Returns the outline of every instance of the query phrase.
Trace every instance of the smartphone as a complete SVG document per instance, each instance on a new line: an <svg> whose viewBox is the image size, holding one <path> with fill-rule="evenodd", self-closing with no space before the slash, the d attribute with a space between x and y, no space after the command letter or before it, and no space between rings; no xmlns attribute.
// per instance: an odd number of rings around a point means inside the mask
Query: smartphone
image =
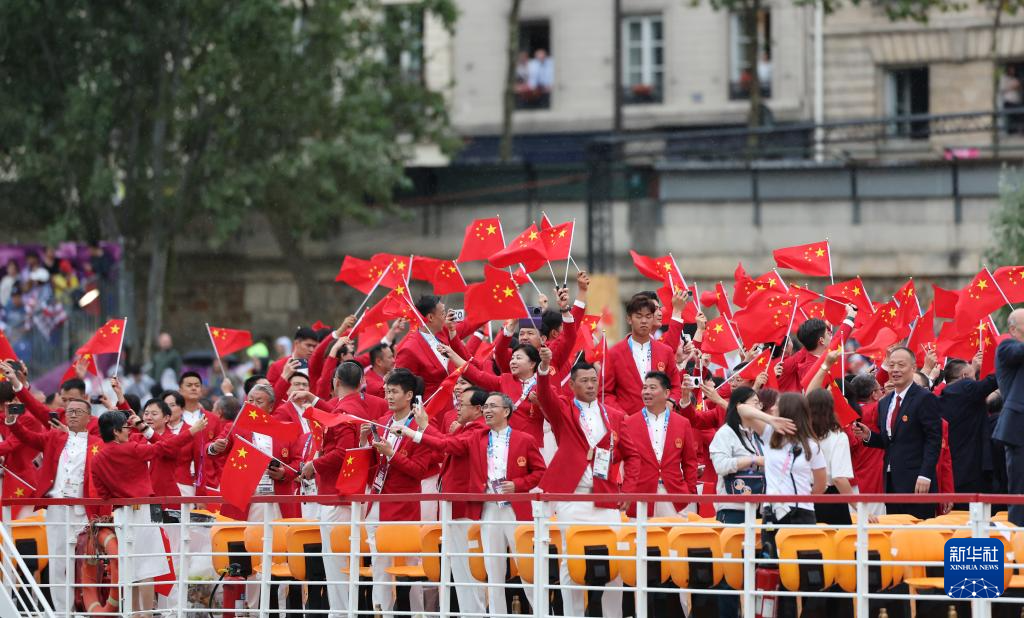
<svg viewBox="0 0 1024 618"><path fill-rule="evenodd" d="M451 317L451 321L456 323L465 321L465 309L452 309L448 312Z"/></svg>
<svg viewBox="0 0 1024 618"><path fill-rule="evenodd" d="M416 397L416 405L421 409L423 405L423 401L422 396L418 395Z"/></svg>
<svg viewBox="0 0 1024 618"><path fill-rule="evenodd" d="M298 371L307 372L309 363L308 359L297 359L298 363Z"/></svg>
<svg viewBox="0 0 1024 618"><path fill-rule="evenodd" d="M25 409L24 404L12 402L8 404L7 409L8 414L17 416L23 414Z"/></svg>
<svg viewBox="0 0 1024 618"><path fill-rule="evenodd" d="M683 333L681 336L684 345L690 344L692 341L692 337L691 335L687 333Z"/></svg>
<svg viewBox="0 0 1024 618"><path fill-rule="evenodd" d="M58 413L54 412L50 411L52 412L49 412L49 419L51 423L54 423L59 422L59 417Z"/></svg>
<svg viewBox="0 0 1024 618"><path fill-rule="evenodd" d="M370 432L372 436L374 441L382 441L376 425L370 424Z"/></svg>

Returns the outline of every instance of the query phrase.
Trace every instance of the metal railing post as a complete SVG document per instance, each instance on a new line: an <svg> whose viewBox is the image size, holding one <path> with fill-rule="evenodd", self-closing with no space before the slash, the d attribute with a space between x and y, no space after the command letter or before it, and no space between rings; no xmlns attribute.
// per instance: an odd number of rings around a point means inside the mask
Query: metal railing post
<svg viewBox="0 0 1024 618"><path fill-rule="evenodd" d="M272 560L271 556L271 552L273 544L273 530L271 524L269 503L263 503L263 528L262 551L260 582L260 590L259 609L261 617L268 614L270 598Z"/></svg>
<svg viewBox="0 0 1024 618"><path fill-rule="evenodd" d="M990 532L991 504L980 502L971 502L969 506L969 521L972 538L989 538ZM991 618L992 607L990 599L978 599L976 598L971 600L972 617L977 618Z"/></svg>
<svg viewBox="0 0 1024 618"><path fill-rule="evenodd" d="M63 549L64 553L65 570L64 589L61 593L64 595L66 610L70 611L73 606L72 601L74 597L73 589L76 582L75 571L73 561L77 543L72 541L71 532L71 523L70 521L74 506L64 506L65 519L64 523L65 531L64 539L65 545Z"/></svg>
<svg viewBox="0 0 1024 618"><path fill-rule="evenodd" d="M869 555L869 547L867 525L867 514L864 502L857 502L856 507L856 527L856 548L855 552L856 570L856 595L855 600L857 616L869 616L868 579L869 570L867 562ZM890 558L883 556L879 557L884 560Z"/></svg>
<svg viewBox="0 0 1024 618"><path fill-rule="evenodd" d="M351 615L357 615L358 609L360 574L362 558L360 554L361 546L361 534L359 514L361 510L361 504L353 502L350 509L350 533L349 568L348 579L349 583L348 594L348 608Z"/></svg>
<svg viewBox="0 0 1024 618"><path fill-rule="evenodd" d="M756 548L755 544L756 504L752 502L745 502L744 506L743 570L744 575L743 582L743 615L752 618L755 614L755 598L754 594L756 570L755 557Z"/></svg>
<svg viewBox="0 0 1024 618"><path fill-rule="evenodd" d="M178 526L180 535L178 545L178 566L177 601L176 605L180 608L186 607L188 582L189 577L188 556L187 548L190 542L188 529L190 518L191 504L187 503L181 503ZM212 534L212 528L210 530Z"/></svg>
<svg viewBox="0 0 1024 618"><path fill-rule="evenodd" d="M545 618L548 614L548 597L549 593L548 574L548 549L550 541L547 530L546 521L546 503L538 500L531 501L534 523L534 578L533 599L534 617L539 618Z"/></svg>
<svg viewBox="0 0 1024 618"><path fill-rule="evenodd" d="M448 586L448 582L451 576L451 571L450 558L444 548L449 536L451 528L451 503L445 499L440 502L440 520L441 534L439 546L440 551L439 611L441 616L446 616L449 614L450 602L450 598Z"/></svg>
<svg viewBox="0 0 1024 618"><path fill-rule="evenodd" d="M647 518L647 507L645 502L637 502L637 510L635 544L637 561L635 589L635 602L636 618L644 618L648 615L647 606Z"/></svg>
<svg viewBox="0 0 1024 618"><path fill-rule="evenodd" d="M123 590L121 600L121 608L127 616L133 616L133 600L134 561L131 557L135 556L134 545L134 530L129 530L134 523L131 513L134 507L125 505L125 522L119 525L113 525L115 534L118 538L118 561L120 582L111 582L113 586L119 586L123 582ZM116 529L120 527L120 532Z"/></svg>

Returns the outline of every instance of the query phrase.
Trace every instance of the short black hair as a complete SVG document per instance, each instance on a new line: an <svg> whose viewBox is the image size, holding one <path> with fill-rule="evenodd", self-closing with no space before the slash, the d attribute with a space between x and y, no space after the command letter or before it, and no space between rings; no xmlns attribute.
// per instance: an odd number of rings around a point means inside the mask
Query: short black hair
<svg viewBox="0 0 1024 618"><path fill-rule="evenodd" d="M122 411L115 410L105 412L98 417L98 427L101 438L106 443L114 441L116 431L124 427L127 423L127 417Z"/></svg>
<svg viewBox="0 0 1024 618"><path fill-rule="evenodd" d="M243 388L246 394L247 394L258 381L267 377L263 374L254 374L248 378L244 381Z"/></svg>
<svg viewBox="0 0 1024 618"><path fill-rule="evenodd" d="M405 368L398 368L389 374L384 383L389 386L397 386L407 393L412 392L414 396L422 396L423 390L423 380Z"/></svg>
<svg viewBox="0 0 1024 618"><path fill-rule="evenodd" d="M489 391L474 385L465 389L464 393L467 392L471 394L470 400L470 404L474 406L482 406L486 401L489 395Z"/></svg>
<svg viewBox="0 0 1024 618"><path fill-rule="evenodd" d="M626 315L634 315L646 309L653 313L657 311L657 306L654 300L642 293L633 296L626 305Z"/></svg>
<svg viewBox="0 0 1024 618"><path fill-rule="evenodd" d="M305 379L309 383L310 381L309 376L305 372L297 371L288 379L289 385L295 377L301 377Z"/></svg>
<svg viewBox="0 0 1024 618"><path fill-rule="evenodd" d="M171 417L171 410L164 400L159 398L154 398L149 400L146 404L143 409L144 410L150 406L156 406L160 411L163 416L167 417Z"/></svg>
<svg viewBox="0 0 1024 618"><path fill-rule="evenodd" d="M958 379L959 379L962 368L969 364L965 361L960 359L948 359L942 373L943 381L947 383L947 384Z"/></svg>
<svg viewBox="0 0 1024 618"><path fill-rule="evenodd" d="M201 386L203 383L201 376L197 372L193 371L184 371L180 376L178 382L179 387L181 386L186 378L193 377L199 380Z"/></svg>
<svg viewBox="0 0 1024 618"><path fill-rule="evenodd" d="M176 403L179 407L183 407L185 404L185 400L182 394L178 391L170 390L161 392L158 399L165 401L168 396L173 397Z"/></svg>
<svg viewBox="0 0 1024 618"><path fill-rule="evenodd" d="M581 360L572 366L570 373L570 377L574 379L579 371L588 370L592 370L596 371L596 367L592 364L583 360Z"/></svg>
<svg viewBox="0 0 1024 618"><path fill-rule="evenodd" d="M527 356L530 361L537 365L539 365L541 361L539 352L532 344L522 344L514 351L521 352Z"/></svg>
<svg viewBox="0 0 1024 618"><path fill-rule="evenodd" d="M371 365L375 363L381 356L384 350L390 349L390 345L382 342L370 348L369 353L369 357Z"/></svg>
<svg viewBox="0 0 1024 618"><path fill-rule="evenodd" d="M561 312L549 309L543 312L541 318L540 334L545 337L549 337L552 331L561 328L563 325L563 318Z"/></svg>
<svg viewBox="0 0 1024 618"><path fill-rule="evenodd" d="M645 381L649 379L654 379L658 381L665 390L671 390L671 381L668 375L661 371L649 371L645 377Z"/></svg>
<svg viewBox="0 0 1024 618"><path fill-rule="evenodd" d="M364 375L363 367L354 361L344 361L338 365L333 376L341 383L341 385L351 389L359 388Z"/></svg>
<svg viewBox="0 0 1024 618"><path fill-rule="evenodd" d="M810 351L817 348L818 340L824 336L827 330L827 323L818 318L811 318L799 326L797 333L797 339L805 349Z"/></svg>
<svg viewBox="0 0 1024 618"><path fill-rule="evenodd" d="M319 341L316 331L309 327L299 327L296 331L294 337L293 336L294 341L309 340Z"/></svg>
<svg viewBox="0 0 1024 618"><path fill-rule="evenodd" d="M133 412L134 411L137 415L141 410L141 400L139 396L132 393L128 393L124 395L125 400Z"/></svg>
<svg viewBox="0 0 1024 618"><path fill-rule="evenodd" d="M71 390L78 390L84 393L86 390L86 385L84 380L77 378L72 378L60 384L59 391L62 393Z"/></svg>
<svg viewBox="0 0 1024 618"><path fill-rule="evenodd" d="M653 301L657 304L661 302L660 298L655 291L645 290L635 294L634 297L641 296L648 298Z"/></svg>
<svg viewBox="0 0 1024 618"><path fill-rule="evenodd" d="M440 297L435 295L421 295L415 304L416 310L424 317L435 310L437 306L441 301Z"/></svg>

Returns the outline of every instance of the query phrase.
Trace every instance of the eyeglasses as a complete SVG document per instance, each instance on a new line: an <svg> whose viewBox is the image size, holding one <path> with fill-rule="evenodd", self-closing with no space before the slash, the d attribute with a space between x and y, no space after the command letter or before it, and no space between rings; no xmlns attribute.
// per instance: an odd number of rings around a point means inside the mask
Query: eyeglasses
<svg viewBox="0 0 1024 618"><path fill-rule="evenodd" d="M499 404L494 404L486 403L480 407L483 409L510 409L510 407Z"/></svg>
<svg viewBox="0 0 1024 618"><path fill-rule="evenodd" d="M70 408L66 408L64 413L68 416L81 415L89 415L91 411L74 408L75 409Z"/></svg>

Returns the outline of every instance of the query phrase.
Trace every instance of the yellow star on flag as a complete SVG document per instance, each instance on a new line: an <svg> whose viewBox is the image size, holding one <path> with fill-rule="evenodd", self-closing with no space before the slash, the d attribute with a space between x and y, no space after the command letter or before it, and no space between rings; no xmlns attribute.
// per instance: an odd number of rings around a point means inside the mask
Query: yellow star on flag
<svg viewBox="0 0 1024 618"><path fill-rule="evenodd" d="M16 489L14 493L16 497L22 497L24 494L24 490L20 487Z"/></svg>
<svg viewBox="0 0 1024 618"><path fill-rule="evenodd" d="M240 458L244 458L246 457L248 453L245 449L244 446L237 451L237 456Z"/></svg>
<svg viewBox="0 0 1024 618"><path fill-rule="evenodd" d="M348 456L348 457L346 460L346 465L352 465L354 462L354 457L352 456Z"/></svg>
<svg viewBox="0 0 1024 618"><path fill-rule="evenodd" d="M506 287L503 291L505 297L510 297L514 294L514 290L508 287Z"/></svg>
<svg viewBox="0 0 1024 618"><path fill-rule="evenodd" d="M98 445L93 445L91 451L92 455L94 455L98 454L99 450L99 449Z"/></svg>
<svg viewBox="0 0 1024 618"><path fill-rule="evenodd" d="M976 284L979 289L983 290L987 288L987 281L983 279L982 279Z"/></svg>
<svg viewBox="0 0 1024 618"><path fill-rule="evenodd" d="M497 228L492 224L491 224L487 226L486 230L488 234L488 235L492 235L496 233Z"/></svg>
<svg viewBox="0 0 1024 618"><path fill-rule="evenodd" d="M815 253L817 257L823 257L825 253L824 249L818 248Z"/></svg>
<svg viewBox="0 0 1024 618"><path fill-rule="evenodd" d="M116 334L119 332L120 328L117 324L110 326L111 334Z"/></svg>

